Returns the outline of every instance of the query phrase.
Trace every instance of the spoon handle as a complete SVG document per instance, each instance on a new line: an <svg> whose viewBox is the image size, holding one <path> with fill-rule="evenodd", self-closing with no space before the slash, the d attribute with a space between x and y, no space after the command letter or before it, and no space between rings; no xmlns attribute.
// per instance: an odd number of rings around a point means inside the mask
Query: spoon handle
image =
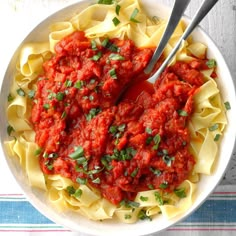
<svg viewBox="0 0 236 236"><path fill-rule="evenodd" d="M181 45L183 40L187 39L187 37L191 34L194 29L208 13L213 7L217 2L219 0L204 0L198 10L190 23L181 37L171 52L159 68L152 77L149 78L148 81L153 82L158 78L170 61L176 53Z"/></svg>
<svg viewBox="0 0 236 236"><path fill-rule="evenodd" d="M175 0L174 7L173 5L172 11L169 18L165 31L160 41L160 42L153 55L152 58L147 66L144 71L147 74L149 74L152 70L163 51L170 38L178 24L182 16L190 1L191 0Z"/></svg>

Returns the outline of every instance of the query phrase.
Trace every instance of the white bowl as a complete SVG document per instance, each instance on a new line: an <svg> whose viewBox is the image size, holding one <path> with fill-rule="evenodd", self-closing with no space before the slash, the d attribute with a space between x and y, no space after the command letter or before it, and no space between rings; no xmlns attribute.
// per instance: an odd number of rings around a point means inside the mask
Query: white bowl
<svg viewBox="0 0 236 236"><path fill-rule="evenodd" d="M74 213L58 213L48 202L45 196L45 193L35 188L31 188L28 184L27 178L18 162L8 157L3 142L9 138L6 131L7 121L6 112L7 103L7 99L12 81L8 78L13 78L15 71L16 60L22 44L34 41L42 41L46 40L49 33L48 29L51 24L55 22L70 18L76 12L80 11L95 1L89 0L87 1L82 1L67 7L55 13L47 18L32 30L24 40L12 57L5 74L1 89L0 100L0 106L2 111L0 115L0 123L2 126L0 133L1 141L1 145L6 158L6 161L14 177L30 202L43 214L53 221L72 230L94 235L108 236L125 235L133 236L149 234L163 230L185 218L200 206L208 196L212 192L223 176L231 157L235 142L236 132L236 124L234 114L236 114L236 106L235 89L233 81L225 61L216 45L208 35L199 27L193 33L194 40L205 43L208 47L208 57L216 59L218 66L218 71L219 78L217 81L224 101L229 101L232 109L227 112L228 123L219 151L219 157L215 164L214 173L209 176L202 176L198 184L195 201L188 211L170 220L168 220L161 216L156 218L151 221L140 221L134 224L126 224L114 221L115 220L100 222L96 222ZM171 10L157 3L153 0L143 0L142 5L151 16L156 15L166 19ZM184 19L188 22L187 18Z"/></svg>

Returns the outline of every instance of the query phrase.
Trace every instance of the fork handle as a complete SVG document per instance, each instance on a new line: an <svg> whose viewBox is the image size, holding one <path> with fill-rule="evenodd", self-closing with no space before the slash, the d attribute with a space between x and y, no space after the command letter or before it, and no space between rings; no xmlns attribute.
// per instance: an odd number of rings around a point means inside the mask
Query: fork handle
<svg viewBox="0 0 236 236"><path fill-rule="evenodd" d="M189 35L191 34L194 29L208 13L218 1L219 0L204 0L190 23L181 37L171 52L159 68L152 77L149 78L148 81L153 82L158 78L173 57L176 53L181 45L183 40L186 40Z"/></svg>
<svg viewBox="0 0 236 236"><path fill-rule="evenodd" d="M170 38L177 26L182 16L190 1L191 0L175 0L174 5L167 24L166 28L158 46L157 47L150 61L144 71L147 74L149 74L153 69L157 61L160 57Z"/></svg>

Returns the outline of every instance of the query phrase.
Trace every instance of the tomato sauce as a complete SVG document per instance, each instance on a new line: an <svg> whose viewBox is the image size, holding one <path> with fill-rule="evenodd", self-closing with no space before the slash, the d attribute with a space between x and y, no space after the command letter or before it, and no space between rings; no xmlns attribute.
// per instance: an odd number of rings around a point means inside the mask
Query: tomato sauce
<svg viewBox="0 0 236 236"><path fill-rule="evenodd" d="M120 92L128 83L148 79L143 72L153 53L153 49L137 49L131 40L105 39L101 45L87 39L83 32L76 32L62 39L55 47L55 55L48 61L44 63L44 73L37 81L37 90L32 110L31 119L36 135L36 141L41 149L40 158L40 164L42 171L46 174L59 174L81 184L88 184L100 190L102 195L112 203L118 204L125 199L133 200L138 191L153 189L161 189L168 192L173 191L182 181L186 179L194 167L195 161L189 150L190 136L186 125L194 108L192 96L203 83L203 77L199 70L202 64L178 62L174 65L167 68L154 85L145 82L141 82L126 93L123 100L117 105L113 105Z"/></svg>

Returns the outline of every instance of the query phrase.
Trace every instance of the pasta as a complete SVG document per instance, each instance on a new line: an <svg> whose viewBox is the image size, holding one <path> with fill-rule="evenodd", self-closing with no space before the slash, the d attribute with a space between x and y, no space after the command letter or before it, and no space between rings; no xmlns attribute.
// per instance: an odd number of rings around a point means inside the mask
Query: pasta
<svg viewBox="0 0 236 236"><path fill-rule="evenodd" d="M62 211L69 209L85 216L93 220L104 220L116 217L121 221L127 223L134 223L139 219L150 218L157 215L161 212L166 218L172 218L184 212L192 205L199 174L211 174L214 162L217 158L218 148L217 139L222 136L227 122L219 91L213 75L214 69L203 69L204 83L194 97L194 111L188 124L191 136L190 150L196 161L194 168L189 179L184 181L177 189L177 193L169 193L159 190L139 191L133 202L126 202L117 206L102 197L101 193L92 186L76 183L68 178L57 175L46 175L41 171L38 158L34 153L40 150L35 141L35 134L30 122L30 114L32 107L33 92L36 88L36 82L41 74L43 69L42 65L55 53L55 46L61 39L77 30L85 32L86 37L101 44L103 37L124 39L128 38L132 40L138 48L151 48L156 46L160 40L166 25L166 20L160 20L156 23L147 17L140 6L138 0L120 0L119 19L120 23L116 25L113 20L117 15L115 4L108 5L94 4L73 17L69 21L57 22L51 26L48 42L25 44L22 49L19 58L19 62L16 66L17 72L10 92L11 98L7 110L9 125L14 132L15 139L5 142L11 156L16 156L27 175L31 186L42 188L47 192L50 202ZM192 43L185 41L170 65L174 65L177 61L190 62L195 58L206 59L207 46L197 42ZM176 29L163 54L165 57L170 52L178 39L182 35L184 26L182 21ZM137 14L134 22L129 19L135 9ZM82 19L92 19L87 21Z"/></svg>

